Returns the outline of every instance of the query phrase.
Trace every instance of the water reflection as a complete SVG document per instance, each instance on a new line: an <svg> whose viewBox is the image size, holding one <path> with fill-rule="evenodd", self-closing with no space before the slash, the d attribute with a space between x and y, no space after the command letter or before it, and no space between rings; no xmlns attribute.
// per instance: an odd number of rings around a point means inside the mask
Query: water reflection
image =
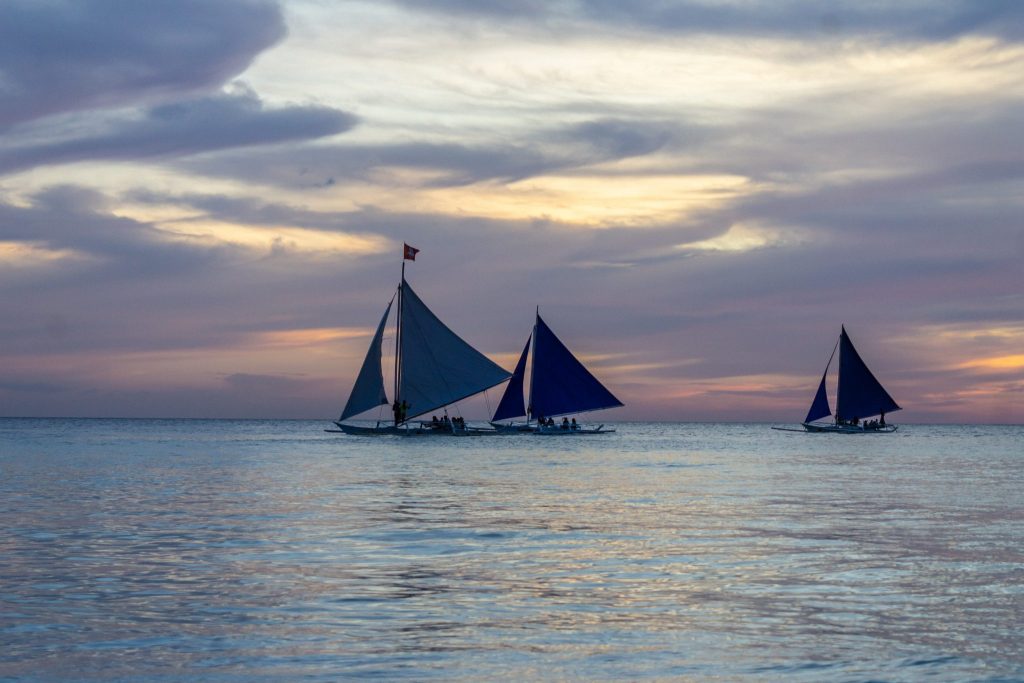
<svg viewBox="0 0 1024 683"><path fill-rule="evenodd" d="M973 428L968 444L952 429L944 440L872 441L873 452L854 452L851 441L781 438L759 426L634 426L608 439L558 446L525 437L484 444L478 440L324 439L315 424L89 421L57 442L45 434L59 425L25 421L2 432L0 507L3 513L0 675L80 679L202 676L206 680L366 677L513 678L902 678L923 671L946 678L1021 674L1022 556L1019 431Z"/></svg>

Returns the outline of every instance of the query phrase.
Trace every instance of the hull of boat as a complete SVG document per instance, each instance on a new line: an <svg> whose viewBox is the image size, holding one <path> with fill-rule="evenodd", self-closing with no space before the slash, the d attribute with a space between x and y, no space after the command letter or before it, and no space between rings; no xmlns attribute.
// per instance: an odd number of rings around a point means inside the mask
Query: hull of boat
<svg viewBox="0 0 1024 683"><path fill-rule="evenodd" d="M584 436L615 433L615 429L604 429L604 425L600 425L595 428L589 428L577 427L576 429L568 428L563 429L561 426L546 426L535 429L533 433L537 435L548 436Z"/></svg>
<svg viewBox="0 0 1024 683"><path fill-rule="evenodd" d="M497 430L475 427L456 428L449 426L437 427L427 424L426 426L406 425L397 426L391 425L379 425L371 427L346 424L335 422L339 429L329 429L324 431L331 433L341 433L358 436L484 436L497 434Z"/></svg>
<svg viewBox="0 0 1024 683"><path fill-rule="evenodd" d="M350 435L365 436L395 436L404 435L408 430L403 427L398 427L391 425L379 425L371 427L353 425L335 422L339 429L333 430L324 430L331 433L342 433Z"/></svg>
<svg viewBox="0 0 1024 683"><path fill-rule="evenodd" d="M898 425L888 425L880 427L870 428L865 428L860 425L846 425L801 423L807 432L816 433L866 434L892 433L898 430Z"/></svg>
<svg viewBox="0 0 1024 683"><path fill-rule="evenodd" d="M535 431L536 427L534 425L523 423L511 423L513 424L494 422L488 423L493 427L496 432L508 434L521 433L527 433Z"/></svg>

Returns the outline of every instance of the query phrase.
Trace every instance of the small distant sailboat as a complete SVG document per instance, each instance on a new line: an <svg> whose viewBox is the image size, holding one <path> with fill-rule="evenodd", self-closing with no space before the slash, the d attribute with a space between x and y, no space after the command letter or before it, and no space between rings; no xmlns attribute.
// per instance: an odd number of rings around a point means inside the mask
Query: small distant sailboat
<svg viewBox="0 0 1024 683"><path fill-rule="evenodd" d="M405 260L415 260L416 249L405 245L401 280L379 323L348 400L336 424L341 432L354 435L458 433L468 431L461 420L445 420L437 422L410 422L415 418L481 392L508 379L511 375L459 337L434 315L405 280ZM375 426L362 426L344 423L351 417L389 403L385 389L382 367L382 343L387 320L396 296L398 301L396 323L395 375L392 407L393 421L379 421Z"/></svg>
<svg viewBox="0 0 1024 683"><path fill-rule="evenodd" d="M491 421L491 425L500 431L524 431L548 435L575 435L613 433L615 429L605 429L603 424L595 428L572 424L565 422L551 426L542 424L541 420L625 405L600 383L557 337L539 315L538 310L533 331L528 339L505 391ZM524 402L524 386L526 366L532 344L533 356L528 408ZM514 423L515 418L527 417L526 423Z"/></svg>
<svg viewBox="0 0 1024 683"><path fill-rule="evenodd" d="M901 409L870 371L854 347L843 325L839 338L827 364L810 409L802 425L807 432L852 433L890 433L897 431L897 426L886 424L884 415ZM819 422L832 414L827 398L825 380L837 349L839 353L839 365L836 410L832 423ZM877 420L863 421L871 416L880 416Z"/></svg>

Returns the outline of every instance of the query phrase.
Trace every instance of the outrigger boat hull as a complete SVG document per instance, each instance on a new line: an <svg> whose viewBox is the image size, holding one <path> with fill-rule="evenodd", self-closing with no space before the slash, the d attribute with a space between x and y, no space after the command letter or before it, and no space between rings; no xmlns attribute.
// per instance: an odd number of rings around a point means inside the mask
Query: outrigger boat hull
<svg viewBox="0 0 1024 683"><path fill-rule="evenodd" d="M897 431L898 425L888 425L871 428L866 428L861 425L847 425L825 424L801 423L807 432L816 433L832 433L855 434L890 433Z"/></svg>
<svg viewBox="0 0 1024 683"><path fill-rule="evenodd" d="M491 421L489 424L493 427L495 431L503 434L524 433L534 432L537 429L535 425L524 423L503 423Z"/></svg>
<svg viewBox="0 0 1024 683"><path fill-rule="evenodd" d="M603 424L595 428L586 428L578 427L575 429L558 426L549 427L547 426L538 428L533 430L533 434L545 436L586 436L590 435L615 433L616 429L605 429Z"/></svg>
<svg viewBox="0 0 1024 683"><path fill-rule="evenodd" d="M373 427L359 426L335 422L339 429L327 429L326 432L335 433L344 433L349 435L368 436L403 436L412 433L425 433L424 430L404 426L384 425L379 424Z"/></svg>
<svg viewBox="0 0 1024 683"><path fill-rule="evenodd" d="M418 426L410 425L379 425L372 427L357 426L335 422L339 429L325 429L324 431L330 433L341 433L359 436L487 436L501 433L496 430L470 426L460 428L446 427L436 427L428 423L422 423Z"/></svg>

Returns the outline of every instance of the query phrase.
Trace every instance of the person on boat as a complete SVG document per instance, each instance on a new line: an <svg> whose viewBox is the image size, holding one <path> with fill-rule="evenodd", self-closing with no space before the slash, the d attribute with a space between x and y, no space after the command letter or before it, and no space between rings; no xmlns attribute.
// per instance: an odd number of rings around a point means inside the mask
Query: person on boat
<svg viewBox="0 0 1024 683"><path fill-rule="evenodd" d="M879 423L878 423L880 427L884 428L886 426L885 423L885 418L884 420L885 415L884 412L881 412L880 415Z"/></svg>
<svg viewBox="0 0 1024 683"><path fill-rule="evenodd" d="M569 428L569 423L568 418L563 417L563 419L561 425L561 429L566 430L570 429Z"/></svg>
<svg viewBox="0 0 1024 683"><path fill-rule="evenodd" d="M401 419L404 423L407 417L408 410L410 406L404 399L401 403Z"/></svg>
<svg viewBox="0 0 1024 683"><path fill-rule="evenodd" d="M554 419L549 417L546 422L546 426L552 427L556 426L555 425Z"/></svg>
<svg viewBox="0 0 1024 683"><path fill-rule="evenodd" d="M574 416L571 421L570 429L573 430L578 430L579 427L575 418Z"/></svg>
<svg viewBox="0 0 1024 683"><path fill-rule="evenodd" d="M396 427L401 421L401 406L397 399L393 404L392 408L394 415L394 420Z"/></svg>

